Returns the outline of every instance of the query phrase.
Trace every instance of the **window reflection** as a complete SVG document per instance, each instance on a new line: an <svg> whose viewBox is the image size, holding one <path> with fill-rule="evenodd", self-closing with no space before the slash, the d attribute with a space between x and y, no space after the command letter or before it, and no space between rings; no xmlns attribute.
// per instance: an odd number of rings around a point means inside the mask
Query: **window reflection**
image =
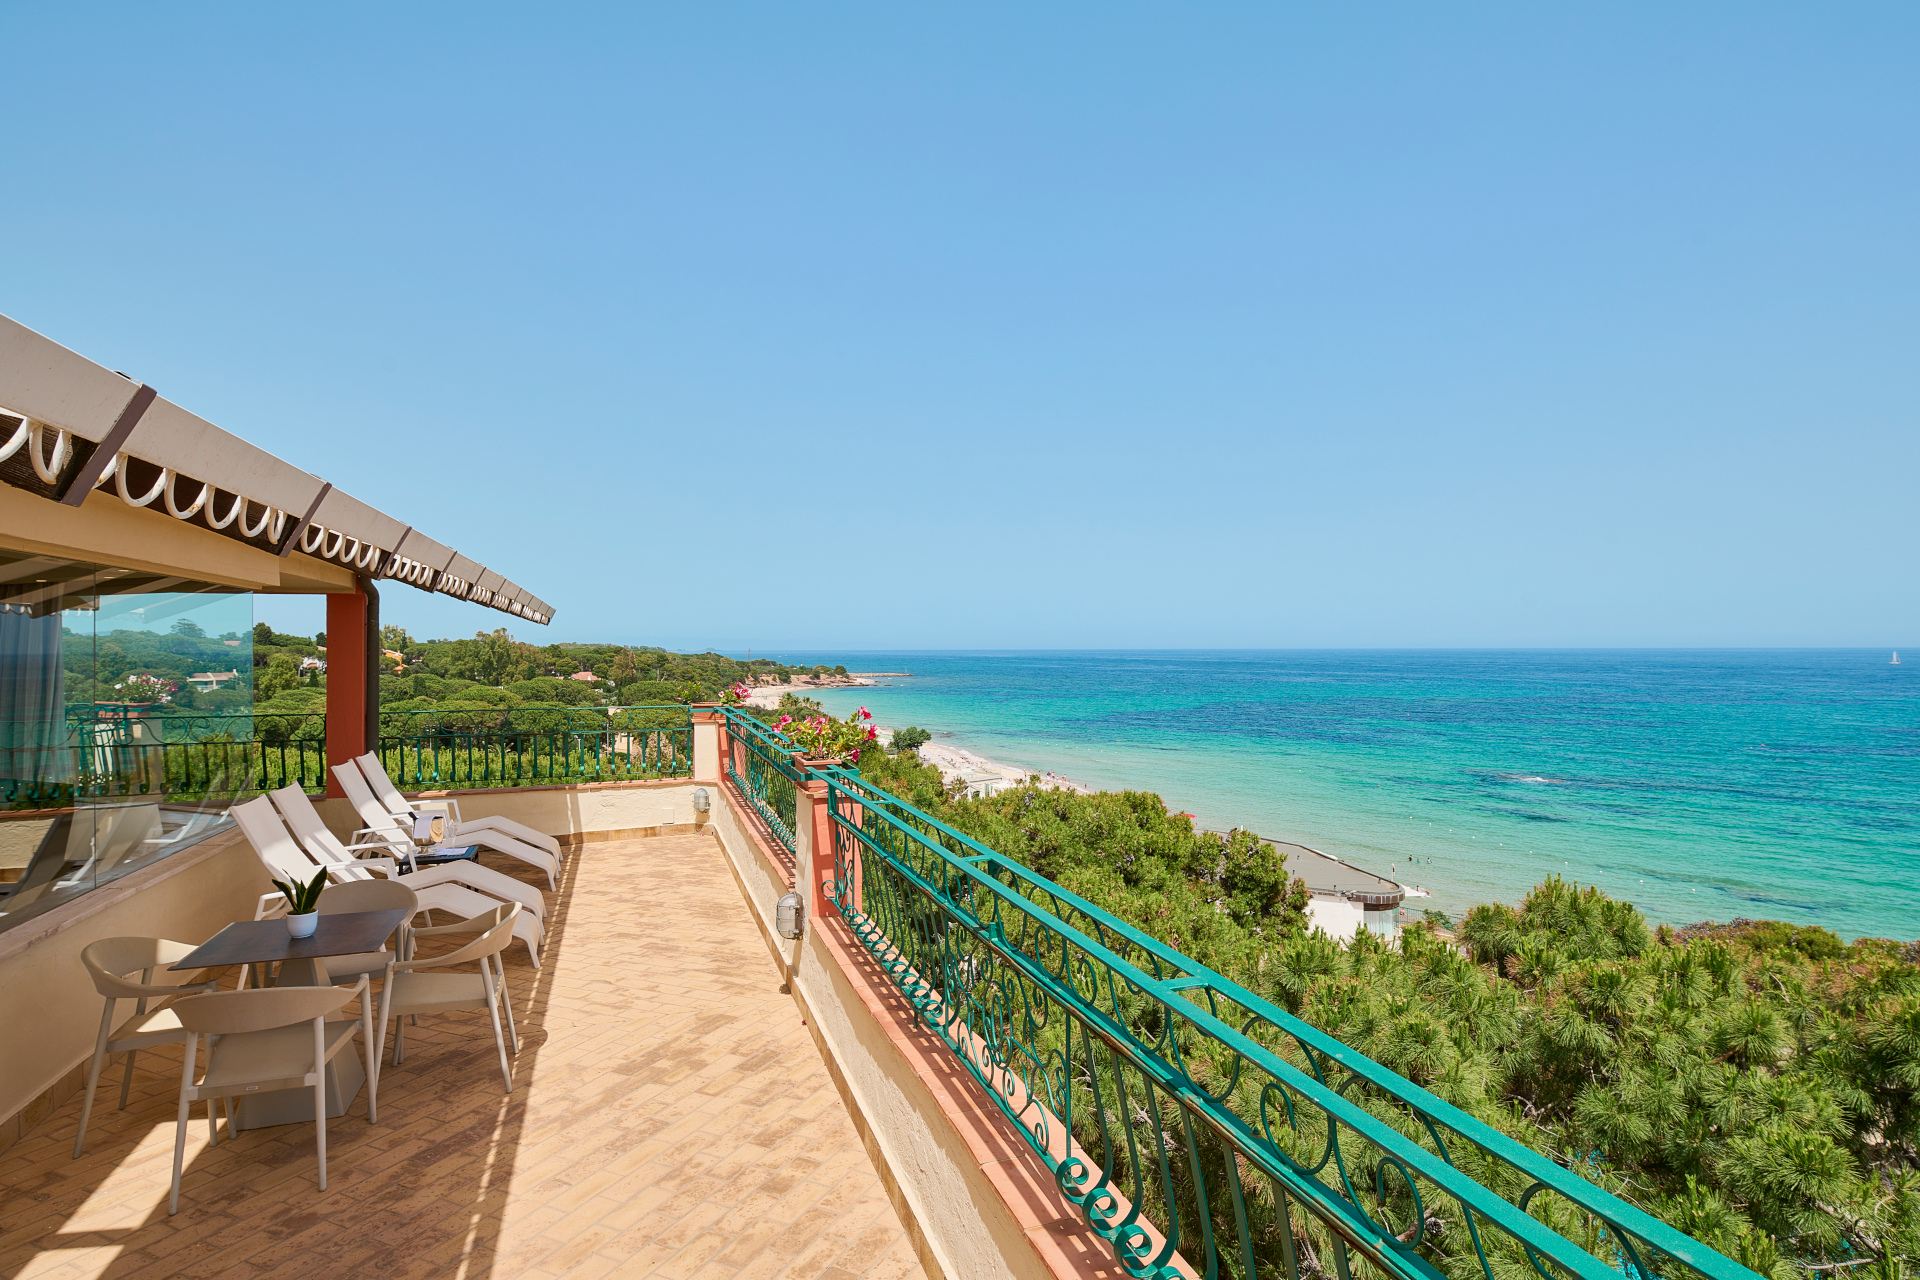
<svg viewBox="0 0 1920 1280"><path fill-rule="evenodd" d="M225 809L256 786L248 751L253 741L252 597L232 590L127 593L123 574L68 565L0 601L0 917L0 931L172 854L229 825Z"/></svg>

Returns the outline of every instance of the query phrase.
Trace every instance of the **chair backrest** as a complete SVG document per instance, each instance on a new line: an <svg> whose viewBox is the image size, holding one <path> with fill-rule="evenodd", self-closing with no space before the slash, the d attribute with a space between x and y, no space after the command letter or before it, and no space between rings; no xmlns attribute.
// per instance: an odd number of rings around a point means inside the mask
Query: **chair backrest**
<svg viewBox="0 0 1920 1280"><path fill-rule="evenodd" d="M269 793L273 804L297 840L315 862L341 878L360 880L372 878L372 871L356 865L352 855L324 824L311 800L296 783Z"/></svg>
<svg viewBox="0 0 1920 1280"><path fill-rule="evenodd" d="M172 1006L183 1028L203 1034L238 1034L298 1024L326 1016L350 1002L368 985L364 975L353 988L292 986L215 992L182 998Z"/></svg>
<svg viewBox="0 0 1920 1280"><path fill-rule="evenodd" d="M317 910L320 915L393 909L406 909L411 913L419 909L417 893L409 886L390 880L376 879L329 885L320 895Z"/></svg>
<svg viewBox="0 0 1920 1280"><path fill-rule="evenodd" d="M482 927L485 931L477 938L454 952L418 963L423 967L450 966L497 954L510 944L513 938L513 927L518 914L523 908L519 902L507 903L471 918L463 923Z"/></svg>
<svg viewBox="0 0 1920 1280"><path fill-rule="evenodd" d="M229 812L273 879L310 881L317 862L300 848L283 824L272 802L264 795L233 807Z"/></svg>
<svg viewBox="0 0 1920 1280"><path fill-rule="evenodd" d="M353 760L358 765L369 787L378 800L394 817L406 817L412 814L413 808L392 781L377 753L369 752Z"/></svg>
<svg viewBox="0 0 1920 1280"><path fill-rule="evenodd" d="M99 994L111 998L138 998L152 993L147 986L126 980L126 975L171 965L192 952L194 945L164 939L135 937L115 937L97 940L83 948L81 958Z"/></svg>
<svg viewBox="0 0 1920 1280"><path fill-rule="evenodd" d="M383 838L390 837L405 838L398 819L375 798L362 772L353 760L333 767L332 771L339 781L345 795L365 826Z"/></svg>

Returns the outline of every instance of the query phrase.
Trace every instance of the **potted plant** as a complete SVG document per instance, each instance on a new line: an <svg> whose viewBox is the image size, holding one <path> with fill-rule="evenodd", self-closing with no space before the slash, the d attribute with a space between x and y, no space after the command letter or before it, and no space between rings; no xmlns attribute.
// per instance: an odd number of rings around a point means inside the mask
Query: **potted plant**
<svg viewBox="0 0 1920 1280"><path fill-rule="evenodd" d="M809 760L825 764L844 761L857 762L862 750L877 739L877 733L868 722L873 718L864 706L840 721L820 715L800 719L784 716L774 726L777 731L784 733Z"/></svg>
<svg viewBox="0 0 1920 1280"><path fill-rule="evenodd" d="M289 912L285 919L290 936L294 938L311 937L316 930L318 917L317 904L327 880L327 872L322 868L310 883L293 882L289 883L276 879L272 882L289 904Z"/></svg>

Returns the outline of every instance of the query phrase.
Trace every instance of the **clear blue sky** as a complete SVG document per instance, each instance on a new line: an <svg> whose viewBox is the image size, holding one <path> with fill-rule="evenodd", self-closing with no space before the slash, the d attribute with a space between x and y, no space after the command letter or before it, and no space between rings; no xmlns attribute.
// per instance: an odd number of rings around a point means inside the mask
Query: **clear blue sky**
<svg viewBox="0 0 1920 1280"><path fill-rule="evenodd" d="M446 540L555 603L557 624L523 637L742 648L1920 644L1915 532L1920 526L1920 11L1909 5L1199 5L125 6L14 4L0 11L7 103L0 125L0 309ZM386 613L421 634L468 634L500 616L391 586ZM313 609L262 601L260 617L305 630Z"/></svg>

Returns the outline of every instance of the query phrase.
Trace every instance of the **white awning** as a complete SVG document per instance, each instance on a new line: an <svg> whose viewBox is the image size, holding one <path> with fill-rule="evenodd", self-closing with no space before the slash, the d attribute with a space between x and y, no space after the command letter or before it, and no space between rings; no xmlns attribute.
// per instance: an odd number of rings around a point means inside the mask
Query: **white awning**
<svg viewBox="0 0 1920 1280"><path fill-rule="evenodd" d="M75 504L91 490L111 491L130 507L146 508L281 555L296 550L376 579L389 579L483 605L542 625L550 622L553 608L517 585L328 483L183 409L126 376L98 365L5 316L0 316L0 480L48 499Z"/></svg>

